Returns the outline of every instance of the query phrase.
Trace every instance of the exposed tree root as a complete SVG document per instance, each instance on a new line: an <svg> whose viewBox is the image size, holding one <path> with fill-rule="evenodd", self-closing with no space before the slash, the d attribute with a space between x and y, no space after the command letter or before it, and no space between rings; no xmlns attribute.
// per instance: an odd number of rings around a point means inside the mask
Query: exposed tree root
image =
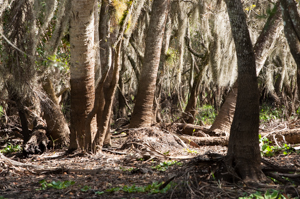
<svg viewBox="0 0 300 199"><path fill-rule="evenodd" d="M231 197L236 198L237 194L241 195L246 192L253 193L258 190L263 191L270 189L284 190L282 193L286 195L289 194L294 197L300 192L300 190L296 185L300 185L300 180L299 169L279 166L265 159L262 159L262 170L265 175L277 180L285 185L265 183L244 183L239 175L234 171L228 170L224 155L213 153L206 153L205 155L199 156L192 159L182 168L177 170L177 175L165 180L165 183L161 185L161 189L165 187L173 181L186 182L181 184L181 192L184 191L191 197L208 198L210 194L208 190L213 191L214 195L212 198L218 198L216 195L220 196L219 198L225 197ZM286 184L290 184L292 180L294 186L290 185L286 190Z"/></svg>

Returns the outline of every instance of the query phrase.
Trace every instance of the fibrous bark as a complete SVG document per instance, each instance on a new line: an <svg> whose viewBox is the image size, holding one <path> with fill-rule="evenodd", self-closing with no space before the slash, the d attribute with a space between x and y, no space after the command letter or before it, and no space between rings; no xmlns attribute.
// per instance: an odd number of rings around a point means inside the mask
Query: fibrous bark
<svg viewBox="0 0 300 199"><path fill-rule="evenodd" d="M143 62L143 64L136 101L130 124L130 127L135 127L150 126L152 121L152 111L154 95L156 84L157 72L160 58L162 43L167 15L168 12L169 0L154 0L153 3L150 23L146 39L145 56Z"/></svg>
<svg viewBox="0 0 300 199"><path fill-rule="evenodd" d="M268 55L274 44L278 35L280 28L279 24L281 20L281 13L278 7L278 3L276 4L277 10L275 14L270 16L267 21L260 35L255 44L254 48L256 67L256 74L258 75L262 68ZM236 99L238 91L237 87L237 83L234 83L222 107L213 124L210 129L210 131L220 132L224 132L228 133L230 129L232 122L236 105Z"/></svg>
<svg viewBox="0 0 300 199"><path fill-rule="evenodd" d="M261 159L258 136L259 128L259 109L258 88L255 63L255 57L246 21L246 17L240 0L225 0L230 20L232 34L235 42L238 64L238 92L236 109L231 128L227 154L226 158L227 164L227 169L236 171L243 181L247 183L254 183L266 180L266 178L262 172L260 167Z"/></svg>
<svg viewBox="0 0 300 199"><path fill-rule="evenodd" d="M284 24L284 30L285 36L288 42L291 53L297 65L297 78L300 74L300 18L299 14L297 10L297 6L294 0L280 0ZM298 77L297 79L298 93L299 95L300 93L300 80Z"/></svg>
<svg viewBox="0 0 300 199"><path fill-rule="evenodd" d="M70 68L71 76L71 137L70 150L77 149L77 141L80 149L88 148L92 144L86 141L85 126L85 120L88 114L92 109L94 101L94 72L95 60L94 37L94 11L96 0L90 0L88 1L72 1L72 7L70 35L71 53L71 64Z"/></svg>

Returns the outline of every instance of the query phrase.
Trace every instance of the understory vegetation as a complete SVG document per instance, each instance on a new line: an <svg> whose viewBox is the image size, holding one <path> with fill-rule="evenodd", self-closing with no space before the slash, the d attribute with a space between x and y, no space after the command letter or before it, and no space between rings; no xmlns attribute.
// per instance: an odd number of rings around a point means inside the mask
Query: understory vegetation
<svg viewBox="0 0 300 199"><path fill-rule="evenodd" d="M202 198L280 199L300 199L300 6L300 1L290 0L81 0L0 0L0 199L17 198Z"/></svg>

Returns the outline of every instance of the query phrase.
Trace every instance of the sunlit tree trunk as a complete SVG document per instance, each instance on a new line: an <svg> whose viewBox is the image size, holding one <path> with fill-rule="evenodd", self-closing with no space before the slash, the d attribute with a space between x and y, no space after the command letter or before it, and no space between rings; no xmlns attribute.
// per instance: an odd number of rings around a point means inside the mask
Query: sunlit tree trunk
<svg viewBox="0 0 300 199"><path fill-rule="evenodd" d="M70 34L71 56L71 64L70 68L71 76L71 136L70 151L78 148L83 149L86 147L85 138L86 138L85 131L85 120L88 114L92 109L94 101L94 73L95 59L94 36L94 15L95 3L98 1L92 0L79 0L75 1L72 1L71 14Z"/></svg>
<svg viewBox="0 0 300 199"><path fill-rule="evenodd" d="M246 17L240 0L225 0L230 20L232 34L235 42L238 64L238 90L236 110L231 128L227 154L226 158L228 171L235 170L246 183L253 183L265 180L265 177L260 168L261 158L259 146L258 132L259 130L259 108L258 85L256 73L255 57L246 21Z"/></svg>
<svg viewBox="0 0 300 199"><path fill-rule="evenodd" d="M139 83L138 94L137 92L136 102L130 123L130 127L150 126L152 121L152 112L154 95L156 87L156 81L161 52L162 43L164 34L165 25L167 17L168 9L170 1L168 0L153 0L152 10L150 24L148 29L148 33L146 38L145 55Z"/></svg>

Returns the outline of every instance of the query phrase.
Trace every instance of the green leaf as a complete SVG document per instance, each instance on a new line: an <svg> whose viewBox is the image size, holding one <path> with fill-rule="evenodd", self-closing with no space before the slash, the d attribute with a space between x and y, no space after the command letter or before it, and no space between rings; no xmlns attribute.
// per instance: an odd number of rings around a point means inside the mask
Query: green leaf
<svg viewBox="0 0 300 199"><path fill-rule="evenodd" d="M90 190L92 188L86 185L81 189L82 192L86 192Z"/></svg>
<svg viewBox="0 0 300 199"><path fill-rule="evenodd" d="M97 195L101 195L105 193L104 191L98 191L94 193Z"/></svg>

